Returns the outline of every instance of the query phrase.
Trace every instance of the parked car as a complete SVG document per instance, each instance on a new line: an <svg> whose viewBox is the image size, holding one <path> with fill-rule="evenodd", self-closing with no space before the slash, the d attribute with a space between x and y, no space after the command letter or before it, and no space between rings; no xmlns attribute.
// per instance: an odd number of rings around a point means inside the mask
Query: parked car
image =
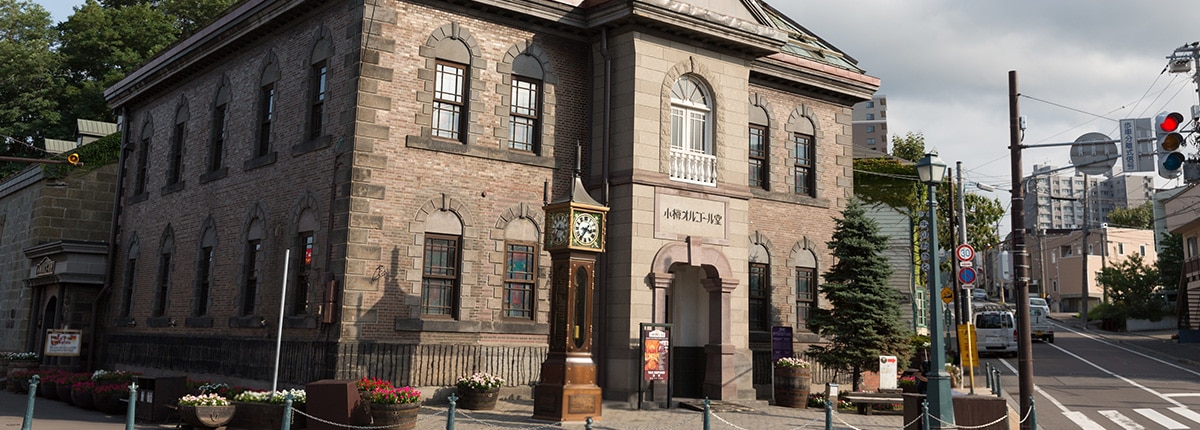
<svg viewBox="0 0 1200 430"><path fill-rule="evenodd" d="M1039 298L1030 298L1029 303L1031 339L1040 340L1050 343L1054 343L1054 333L1053 326L1049 320L1049 306L1045 299Z"/></svg>
<svg viewBox="0 0 1200 430"><path fill-rule="evenodd" d="M982 288L977 287L972 289L972 300L986 300L987 296L986 290Z"/></svg>
<svg viewBox="0 0 1200 430"><path fill-rule="evenodd" d="M975 318L976 338L976 347L980 355L986 354L1009 355L1013 357L1017 356L1017 334L1013 314L1006 310L977 310Z"/></svg>

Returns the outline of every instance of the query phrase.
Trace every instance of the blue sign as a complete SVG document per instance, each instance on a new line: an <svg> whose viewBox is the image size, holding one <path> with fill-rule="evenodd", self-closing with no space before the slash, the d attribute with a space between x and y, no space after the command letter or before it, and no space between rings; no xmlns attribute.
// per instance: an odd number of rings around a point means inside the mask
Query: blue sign
<svg viewBox="0 0 1200 430"><path fill-rule="evenodd" d="M976 279L976 272L974 268L970 267L964 267L960 269L958 275L959 281L964 284L972 284Z"/></svg>

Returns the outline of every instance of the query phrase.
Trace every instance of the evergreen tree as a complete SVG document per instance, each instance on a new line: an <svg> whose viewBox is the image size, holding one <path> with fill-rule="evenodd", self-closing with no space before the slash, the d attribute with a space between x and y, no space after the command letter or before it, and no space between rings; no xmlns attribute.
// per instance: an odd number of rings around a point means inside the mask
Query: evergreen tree
<svg viewBox="0 0 1200 430"><path fill-rule="evenodd" d="M853 390L859 390L862 372L868 370L878 371L878 357L882 355L905 357L911 353L910 334L901 321L899 297L896 291L886 284L892 271L883 253L886 248L886 238L880 234L877 223L866 216L861 204L854 200L842 213L843 218L837 220L834 235L828 244L837 262L823 275L825 282L818 288L831 308L813 309L807 328L829 340L828 344L811 347L810 352L824 367L853 374Z"/></svg>

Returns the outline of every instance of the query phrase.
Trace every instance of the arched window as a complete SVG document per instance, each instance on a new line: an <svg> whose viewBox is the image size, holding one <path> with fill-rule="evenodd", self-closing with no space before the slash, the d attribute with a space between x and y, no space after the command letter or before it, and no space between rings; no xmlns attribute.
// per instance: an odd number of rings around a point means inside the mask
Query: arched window
<svg viewBox="0 0 1200 430"><path fill-rule="evenodd" d="M671 137L670 176L673 180L711 186L716 186L717 172L716 158L713 151L711 114L712 110L711 99L705 87L693 77L683 76L674 83L671 90Z"/></svg>
<svg viewBox="0 0 1200 430"><path fill-rule="evenodd" d="M513 75L511 81L511 96L509 129L510 133L509 149L535 153L539 152L541 124L542 85L544 74L540 63L533 57L526 54L516 57L513 63Z"/></svg>
<svg viewBox="0 0 1200 430"><path fill-rule="evenodd" d="M712 155L709 118L711 111L709 98L704 89L697 81L687 75L674 82L671 93L672 148L703 154Z"/></svg>

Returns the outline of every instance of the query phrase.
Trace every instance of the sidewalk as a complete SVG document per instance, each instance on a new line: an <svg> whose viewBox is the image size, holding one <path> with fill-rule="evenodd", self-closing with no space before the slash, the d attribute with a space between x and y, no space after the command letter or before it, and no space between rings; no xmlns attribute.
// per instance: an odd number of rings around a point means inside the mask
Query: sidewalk
<svg viewBox="0 0 1200 430"><path fill-rule="evenodd" d="M1071 313L1051 313L1050 318L1066 326L1129 348L1150 356L1169 362L1200 368L1200 343L1181 343L1171 338L1179 332L1175 329L1165 330L1130 332L1113 332L1098 329L1098 322L1089 321L1088 327L1083 328L1083 321Z"/></svg>
<svg viewBox="0 0 1200 430"><path fill-rule="evenodd" d="M824 428L824 409L797 409L772 406L760 401L734 402L743 408L731 408L727 411L715 406L710 422L713 428L769 429ZM637 411L624 402L605 402L601 419L592 424L594 429L694 429L702 427L703 412L682 408ZM559 424L532 420L533 402L527 398L510 398L499 401L495 410L487 411L457 410L454 428L467 429L585 429L584 423ZM122 430L125 425L125 416L113 416L72 406L60 401L36 398L33 428L39 430ZM882 412L870 416L845 411L834 414L834 429L898 429L902 427L903 415L899 412ZM0 428L17 430L21 426L27 403L27 396L4 391L0 393ZM417 428L423 430L447 429L446 405L422 406ZM165 423L136 423L135 429L176 429L176 422L172 420ZM731 409L750 409L737 412Z"/></svg>

